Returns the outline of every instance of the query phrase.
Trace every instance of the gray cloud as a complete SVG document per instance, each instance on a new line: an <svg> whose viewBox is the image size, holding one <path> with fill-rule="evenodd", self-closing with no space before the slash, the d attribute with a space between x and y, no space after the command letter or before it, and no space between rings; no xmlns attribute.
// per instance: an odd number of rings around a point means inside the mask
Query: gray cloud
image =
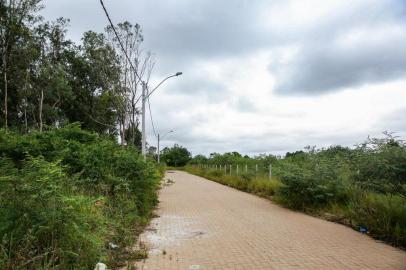
<svg viewBox="0 0 406 270"><path fill-rule="evenodd" d="M277 0L264 4L264 1L233 0L217 1L213 0L197 1L176 0L166 1L140 1L135 5L132 0L113 1L104 0L110 12L114 22L128 20L133 23L140 23L144 30L146 47L157 55L157 74L163 76L179 69L192 70L197 62L203 60L236 57L255 52L260 49L270 49L292 45L301 47L300 53L294 60L285 64L272 64L270 70L277 80L276 92L280 94L317 94L334 91L347 87L354 87L367 83L379 82L398 78L406 74L406 46L402 46L406 41L406 2L401 0L369 1L359 0L319 20L317 24L292 26L289 17L283 18L286 22L278 22L277 26L263 27L257 15L266 8L270 10L269 16L278 15L278 11L291 2ZM100 31L107 25L107 21L97 1L81 1L76 4L72 1L55 1L47 0L43 3L49 7L42 12L48 19L60 16L71 17L73 30L71 34L74 39L79 40L83 32L90 29ZM337 37L358 27L365 27L370 34L359 45L346 49L335 42ZM402 33L390 38L375 39L375 28L385 24L390 29L399 25L404 26ZM203 83L210 84L206 78L198 78ZM93 14L90 21L89 13Z"/></svg>
<svg viewBox="0 0 406 270"><path fill-rule="evenodd" d="M350 146L384 130L406 131L403 119L406 112L400 111L379 120L372 129L356 133L346 130L339 134L335 131L325 132L322 125L309 131L299 123L307 120L313 115L292 110L280 112L273 110L258 111L255 97L249 100L239 93L238 85L229 82L244 81L244 70L248 65L244 61L262 51L271 52L269 76L275 78L276 85L267 98L274 99L273 92L282 95L288 109L290 104L287 100L299 95L316 100L320 94L337 92L341 89L405 78L406 72L406 2L402 0L357 0L349 1L314 21L304 11L300 14L313 22L296 23L297 16L288 12L282 17L279 12L294 5L296 1L282 0L267 1L259 0L139 0L104 0L114 22L128 21L141 24L145 37L145 47L156 55L157 62L154 74L154 81L178 71L183 71L185 75L167 83L151 100L156 129L162 133L174 129L175 133L168 135L163 142L164 147L176 142L189 148L194 154L201 153L239 151L245 154L256 154L264 152L281 153L298 150L307 145L326 146L330 144L342 144ZM63 16L71 19L70 38L79 41L84 31L91 30L101 32L108 23L98 2L93 0L43 0L46 7L42 13L48 20ZM242 136L237 133L226 136L226 130L216 130L216 136L212 137L198 133L202 126L208 129L219 126L210 122L226 118L228 122L242 116L251 121L252 136ZM220 70L223 78L212 76L201 68L208 62L215 67L223 67L223 62L230 59L239 64L240 72ZM217 104L230 107L221 110L224 114L210 120L204 109ZM365 33L356 42L342 43L340 38L358 29L365 29ZM279 49L291 48L299 48L298 54L288 61L280 61ZM268 117L277 120L266 131L259 134L254 125L261 131ZM152 127L148 124L148 142L155 144ZM265 25L262 14L266 10L272 23ZM295 126L299 126L295 132L287 133L285 125ZM165 96L168 100L160 99L159 95ZM383 28L388 32L378 30Z"/></svg>
<svg viewBox="0 0 406 270"><path fill-rule="evenodd" d="M344 48L334 43L324 44L312 44L303 48L298 55L291 63L273 68L279 81L276 91L281 94L317 94L329 92L341 89L347 87L356 87L368 83L382 82L399 78L406 75L406 46L401 46L406 43L406 28L404 33L398 37L381 40L376 42L366 40L360 47L352 48Z"/></svg>
<svg viewBox="0 0 406 270"><path fill-rule="evenodd" d="M269 71L276 77L277 83L275 91L279 94L290 95L317 95L331 92L351 87L358 87L364 85L392 80L404 77L406 73L406 25L406 2L390 0L386 1L363 1L351 9L338 11L322 21L317 26L300 33L298 41L292 40L293 44L299 47L299 51L292 60L284 63L270 63Z"/></svg>
<svg viewBox="0 0 406 270"><path fill-rule="evenodd" d="M197 98L203 98L215 103L220 101L224 99L227 95L229 91L225 85L224 82L216 80L210 80L210 76L197 68L191 68L186 71L178 80L176 83L171 83L165 86L168 88L168 92L175 94L178 94L190 96L194 96Z"/></svg>

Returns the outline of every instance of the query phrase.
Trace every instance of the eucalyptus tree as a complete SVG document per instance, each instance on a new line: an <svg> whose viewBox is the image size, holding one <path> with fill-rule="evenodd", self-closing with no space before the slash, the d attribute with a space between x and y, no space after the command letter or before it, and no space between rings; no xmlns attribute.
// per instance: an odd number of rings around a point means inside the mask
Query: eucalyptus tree
<svg viewBox="0 0 406 270"><path fill-rule="evenodd" d="M152 54L143 50L142 45L144 38L141 27L138 23L134 25L126 21L117 25L114 29L110 26L105 29L112 45L116 50L120 63L121 72L120 81L119 94L122 98L118 100L123 103L119 107L122 109L119 113L119 125L122 144L126 143L138 146L140 138L138 129L139 123L139 116L140 112L137 103L139 99L143 80L148 83L155 63L153 59Z"/></svg>
<svg viewBox="0 0 406 270"><path fill-rule="evenodd" d="M21 114L16 110L18 98L16 88L20 87L20 83L24 81L21 77L16 77L21 70L26 67L26 62L22 56L22 52L25 48L24 44L30 37L30 26L41 18L35 14L41 7L39 4L42 0L0 0L0 37L1 67L1 88L0 92L3 102L3 113L4 117L2 121L3 126L7 129L9 125L9 118L18 119ZM10 115L10 108L15 109Z"/></svg>

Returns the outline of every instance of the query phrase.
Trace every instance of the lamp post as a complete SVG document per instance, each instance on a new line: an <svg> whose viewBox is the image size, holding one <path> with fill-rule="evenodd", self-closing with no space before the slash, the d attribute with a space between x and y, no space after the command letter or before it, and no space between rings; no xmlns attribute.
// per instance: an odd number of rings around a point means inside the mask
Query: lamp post
<svg viewBox="0 0 406 270"><path fill-rule="evenodd" d="M172 130L168 132L161 137L160 136L159 132L158 135L158 139L157 150L158 152L157 157L157 161L159 165L160 161L160 140L164 138L167 135L174 132L173 130Z"/></svg>
<svg viewBox="0 0 406 270"><path fill-rule="evenodd" d="M176 77L177 77L183 74L182 72L178 72L175 74L167 77L160 82L153 90L148 93L147 92L147 86L146 82L142 81L142 116L142 154L144 158L144 162L146 159L146 124L145 120L146 108L146 100L166 81L171 78Z"/></svg>

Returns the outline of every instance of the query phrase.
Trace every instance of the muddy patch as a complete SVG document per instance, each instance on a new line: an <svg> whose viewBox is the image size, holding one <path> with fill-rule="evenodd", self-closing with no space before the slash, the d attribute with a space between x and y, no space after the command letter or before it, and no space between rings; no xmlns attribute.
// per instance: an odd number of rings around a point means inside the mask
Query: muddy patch
<svg viewBox="0 0 406 270"><path fill-rule="evenodd" d="M153 254L155 255L160 254L171 247L175 246L179 246L183 241L194 239L200 239L209 236L208 232L197 228L199 224L198 220L193 219L175 215L162 215L151 223L152 225L149 227L147 229L141 237L141 241L145 243L149 249L149 254Z"/></svg>

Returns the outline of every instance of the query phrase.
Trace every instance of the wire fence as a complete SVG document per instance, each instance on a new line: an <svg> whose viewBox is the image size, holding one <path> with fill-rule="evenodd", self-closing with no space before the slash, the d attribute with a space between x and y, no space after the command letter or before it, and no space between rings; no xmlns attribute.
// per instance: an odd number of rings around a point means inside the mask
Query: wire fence
<svg viewBox="0 0 406 270"><path fill-rule="evenodd" d="M253 164L195 164L191 166L199 169L219 171L227 175L238 176L243 176L260 178L267 178L272 179L272 164L267 165L259 164L251 165Z"/></svg>

